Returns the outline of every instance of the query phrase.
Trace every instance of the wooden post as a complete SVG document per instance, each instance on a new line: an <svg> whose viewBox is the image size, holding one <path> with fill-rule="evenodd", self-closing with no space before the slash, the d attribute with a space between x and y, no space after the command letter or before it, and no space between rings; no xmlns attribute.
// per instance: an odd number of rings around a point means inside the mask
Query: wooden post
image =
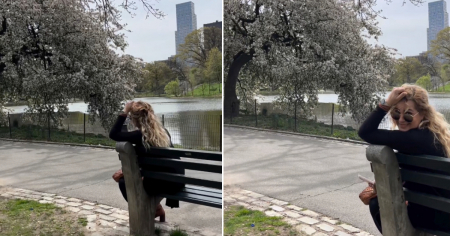
<svg viewBox="0 0 450 236"><path fill-rule="evenodd" d="M403 189L402 181L396 156L392 149L386 146L374 145L370 145L366 150L366 154L367 160L371 161L375 177L378 200L380 208L380 212L383 236L397 236L401 235L416 236L426 236L426 233L415 230L411 224L408 215Z"/></svg>
<svg viewBox="0 0 450 236"><path fill-rule="evenodd" d="M162 125L164 126L165 121L164 120L164 114L162 114Z"/></svg>
<svg viewBox="0 0 450 236"><path fill-rule="evenodd" d="M124 176L128 201L129 215L130 235L149 236L153 236L155 231L155 221L154 217L156 213L156 207L159 202L155 202L161 198L153 196L149 196L145 191L142 180L138 163L138 157L132 144L128 142L116 142L116 149L119 153L119 157L122 164L122 169Z"/></svg>
<svg viewBox="0 0 450 236"><path fill-rule="evenodd" d="M334 124L334 102L332 105L332 116L331 131L331 135L333 135L334 131L333 132Z"/></svg>

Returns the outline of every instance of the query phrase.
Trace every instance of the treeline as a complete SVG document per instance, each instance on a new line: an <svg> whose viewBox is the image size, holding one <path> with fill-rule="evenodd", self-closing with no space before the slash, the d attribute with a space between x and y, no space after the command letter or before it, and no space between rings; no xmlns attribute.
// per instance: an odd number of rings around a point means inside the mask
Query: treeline
<svg viewBox="0 0 450 236"><path fill-rule="evenodd" d="M446 90L446 86L450 81L450 28L446 28L438 33L436 40L433 40L431 44L431 50L420 54L419 56L402 58L396 61L395 72L388 81L390 86L397 86L406 83L414 83L421 86L429 91L437 91L450 92L450 85Z"/></svg>
<svg viewBox="0 0 450 236"><path fill-rule="evenodd" d="M136 86L136 91L140 93L150 93L155 96L162 96L163 94L171 96L207 96L221 93L221 86L212 86L215 84L220 84L222 80L222 33L221 29L214 27L206 27L194 31L185 38L185 43L181 45L178 55L166 61L159 61L148 63L144 67L145 72L144 79ZM193 93L197 86L200 94Z"/></svg>

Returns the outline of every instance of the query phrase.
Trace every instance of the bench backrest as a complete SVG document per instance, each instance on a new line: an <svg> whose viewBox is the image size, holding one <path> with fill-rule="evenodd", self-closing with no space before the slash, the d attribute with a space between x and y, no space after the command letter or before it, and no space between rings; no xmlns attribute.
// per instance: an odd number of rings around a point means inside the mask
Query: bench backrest
<svg viewBox="0 0 450 236"><path fill-rule="evenodd" d="M397 153L396 155L398 163L401 165L400 173L403 181L407 181L450 191L450 159L444 157L430 156L419 156ZM405 196L408 201L428 207L450 213L450 199L446 198L449 196L437 196L413 191L405 190ZM438 171L442 173L428 173L431 171ZM418 167L423 169L417 170Z"/></svg>
<svg viewBox="0 0 450 236"><path fill-rule="evenodd" d="M212 173L222 174L222 155L220 152L202 151L183 149L164 148L151 148L147 153L158 156L177 157L182 157L182 159L158 158L141 158L141 164L147 164L157 166L172 167ZM206 179L191 177L170 173L154 172L146 170L144 165L142 168L143 175L146 177L163 180L187 184L218 189L222 189L222 182ZM197 161L200 160L207 161L210 163L204 163Z"/></svg>

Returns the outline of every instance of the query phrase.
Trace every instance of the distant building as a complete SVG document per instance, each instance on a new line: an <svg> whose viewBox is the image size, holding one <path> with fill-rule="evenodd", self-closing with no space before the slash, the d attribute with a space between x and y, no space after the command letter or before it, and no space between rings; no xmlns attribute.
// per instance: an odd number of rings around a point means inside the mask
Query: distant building
<svg viewBox="0 0 450 236"><path fill-rule="evenodd" d="M176 7L177 29L175 33L176 41L176 54L178 54L179 50L179 45L184 43L185 42L185 38L188 34L197 29L197 18L195 13L194 4L194 3L190 1L185 3L177 4Z"/></svg>
<svg viewBox="0 0 450 236"><path fill-rule="evenodd" d="M429 28L427 28L427 50L429 51L431 48L431 41L436 39L438 32L449 26L447 9L446 2L445 0L439 0L441 1L430 2L429 1L428 6Z"/></svg>
<svg viewBox="0 0 450 236"><path fill-rule="evenodd" d="M209 27L215 27L221 29L222 29L222 21L216 21L216 22L205 24L203 26L204 28Z"/></svg>

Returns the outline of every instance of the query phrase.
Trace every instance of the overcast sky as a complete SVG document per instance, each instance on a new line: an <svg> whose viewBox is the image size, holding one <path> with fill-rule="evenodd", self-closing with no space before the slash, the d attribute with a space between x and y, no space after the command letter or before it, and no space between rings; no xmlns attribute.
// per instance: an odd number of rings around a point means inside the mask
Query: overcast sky
<svg viewBox="0 0 450 236"><path fill-rule="evenodd" d="M150 62L160 60L164 60L175 54L176 9L176 4L187 2L187 0L161 0L158 2L153 0L154 7L163 11L166 15L163 19L159 20L151 15L146 19L145 11L142 9L142 5L138 4L139 10L135 11L136 16L133 18L127 13L123 11L123 23L128 24L127 28L133 32L125 32L129 46L125 49L125 53L141 58L146 62ZM194 4L197 17L197 29L203 27L203 24L210 23L217 21L222 21L222 0L191 0Z"/></svg>
<svg viewBox="0 0 450 236"><path fill-rule="evenodd" d="M435 0L424 1L423 4L416 6L410 3L409 0L403 6L403 0L393 0L391 3L387 4L385 0L378 0L377 9L380 9L384 12L380 13L388 19L379 19L380 24L379 25L383 33L378 42L392 48L396 48L402 57L418 55L420 53L427 50L427 39L428 17L428 2L434 2ZM448 0L446 4L450 4Z"/></svg>

